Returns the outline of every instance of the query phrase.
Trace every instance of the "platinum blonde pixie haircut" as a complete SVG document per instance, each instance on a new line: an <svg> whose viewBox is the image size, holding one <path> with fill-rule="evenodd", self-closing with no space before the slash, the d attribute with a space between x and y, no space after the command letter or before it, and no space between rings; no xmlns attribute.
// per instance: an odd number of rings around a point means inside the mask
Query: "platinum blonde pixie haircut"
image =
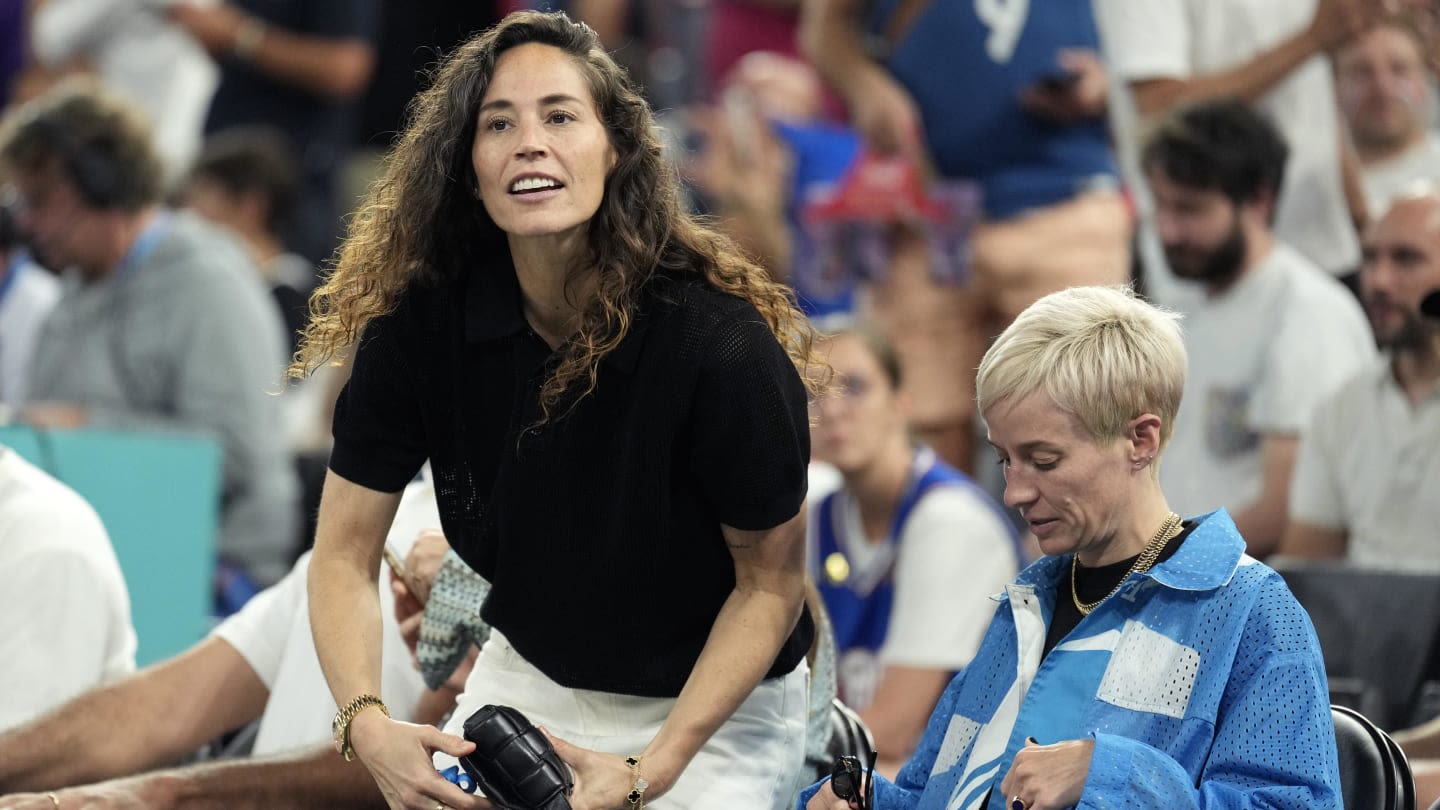
<svg viewBox="0 0 1440 810"><path fill-rule="evenodd" d="M1161 419L1160 446L1167 445L1181 401L1187 365L1178 314L1145 303L1129 287L1087 286L1071 288L1044 296L1026 308L998 338L983 357L976 379L977 404L982 415L999 403L1017 401L1039 390L1047 394L1059 408L1074 414L1097 441L1108 442L1124 436L1128 422L1143 413L1153 413Z"/></svg>

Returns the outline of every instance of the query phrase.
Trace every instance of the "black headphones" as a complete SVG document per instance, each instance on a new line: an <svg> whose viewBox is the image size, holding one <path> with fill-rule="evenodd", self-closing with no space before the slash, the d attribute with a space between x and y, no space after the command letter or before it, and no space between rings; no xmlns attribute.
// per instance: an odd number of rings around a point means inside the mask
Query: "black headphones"
<svg viewBox="0 0 1440 810"><path fill-rule="evenodd" d="M20 245L22 237L18 224L18 217L16 211L17 204L14 193L0 191L0 255L5 253Z"/></svg>
<svg viewBox="0 0 1440 810"><path fill-rule="evenodd" d="M83 142L47 112L39 112L20 126L35 133L52 146L65 171L87 203L96 208L106 209L118 207L124 196L124 168L111 158L100 153L94 145Z"/></svg>

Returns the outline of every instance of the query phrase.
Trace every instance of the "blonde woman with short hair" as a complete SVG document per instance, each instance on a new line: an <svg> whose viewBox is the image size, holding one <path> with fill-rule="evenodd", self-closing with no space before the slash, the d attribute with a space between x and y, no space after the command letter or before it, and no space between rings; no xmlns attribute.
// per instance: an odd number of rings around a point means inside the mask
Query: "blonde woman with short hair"
<svg viewBox="0 0 1440 810"><path fill-rule="evenodd" d="M1079 287L1048 295L1024 311L987 352L976 377L979 407L1006 479L1005 503L1020 512L1045 555L1005 588L979 653L943 694L916 752L892 781L875 779L873 808L1039 810L1074 807L1340 807L1337 757L1322 656L1310 620L1275 572L1244 554L1245 542L1224 510L1183 519L1169 509L1156 470L1180 404L1187 362L1177 316L1141 301L1127 288ZM856 807L824 783L801 794L807 810Z"/></svg>

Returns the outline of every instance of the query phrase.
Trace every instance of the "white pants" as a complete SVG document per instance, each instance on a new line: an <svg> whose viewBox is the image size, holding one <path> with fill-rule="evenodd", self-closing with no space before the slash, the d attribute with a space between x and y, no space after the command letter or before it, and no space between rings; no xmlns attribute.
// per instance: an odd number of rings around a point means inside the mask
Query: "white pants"
<svg viewBox="0 0 1440 810"><path fill-rule="evenodd" d="M804 661L787 676L763 681L705 744L670 790L646 805L654 810L785 810L793 806L796 793L811 780L803 773L808 692L808 668ZM566 688L554 682L521 657L498 631L485 643L445 731L461 737L465 720L484 704L509 705L523 712L534 724L571 743L589 749L623 756L640 753L655 735L676 702L674 698L649 698ZM443 770L457 763L453 757L438 752L434 758L436 767Z"/></svg>

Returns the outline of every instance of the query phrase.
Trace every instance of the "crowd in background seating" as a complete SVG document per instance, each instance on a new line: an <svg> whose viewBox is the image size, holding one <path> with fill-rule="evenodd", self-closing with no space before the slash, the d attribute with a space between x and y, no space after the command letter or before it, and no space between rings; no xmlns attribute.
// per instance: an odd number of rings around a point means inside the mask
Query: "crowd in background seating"
<svg viewBox="0 0 1440 810"><path fill-rule="evenodd" d="M1160 474L1186 516L1227 508L1257 556L1296 578L1318 565L1440 577L1440 306L1421 302L1440 288L1440 142L1436 98L1437 23L1423 4L1406 0L1039 0L1016 4L835 0L419 0L175 0L36 0L0 4L0 420L45 430L110 429L202 432L219 440L223 471L214 544L219 562L258 590L281 581L312 540L335 400L348 373L343 361L303 381L284 380L284 352L295 352L309 293L331 265L348 220L404 123L406 106L439 56L517 7L563 10L589 23L646 88L697 210L712 214L775 278L788 282L815 324L866 323L894 347L906 440L975 482L975 498L998 498L1001 487L973 400L974 369L989 342L1034 299L1071 285L1133 283L1154 302L1182 313L1191 368L1174 442ZM1440 697L1439 610L1423 645L1397 650L1419 673L1386 722L1417 757L1440 757ZM110 594L108 543L93 544L111 657L45 707L134 669L128 605ZM105 129L112 108L147 131L148 177ZM136 305L117 279L150 264L170 267ZM31 526L0 496L0 539ZM1417 765L1423 800L1440 799L1440 777ZM0 731L38 713L11 711L0 696ZM964 581L974 570L949 558L939 576ZM75 598L35 581L33 590L58 601ZM847 517L863 530L873 522L861 506ZM105 250L124 234L141 238L117 253ZM961 669L965 653L934 666ZM116 160L137 174L111 177ZM0 446L0 465L21 463Z"/></svg>

